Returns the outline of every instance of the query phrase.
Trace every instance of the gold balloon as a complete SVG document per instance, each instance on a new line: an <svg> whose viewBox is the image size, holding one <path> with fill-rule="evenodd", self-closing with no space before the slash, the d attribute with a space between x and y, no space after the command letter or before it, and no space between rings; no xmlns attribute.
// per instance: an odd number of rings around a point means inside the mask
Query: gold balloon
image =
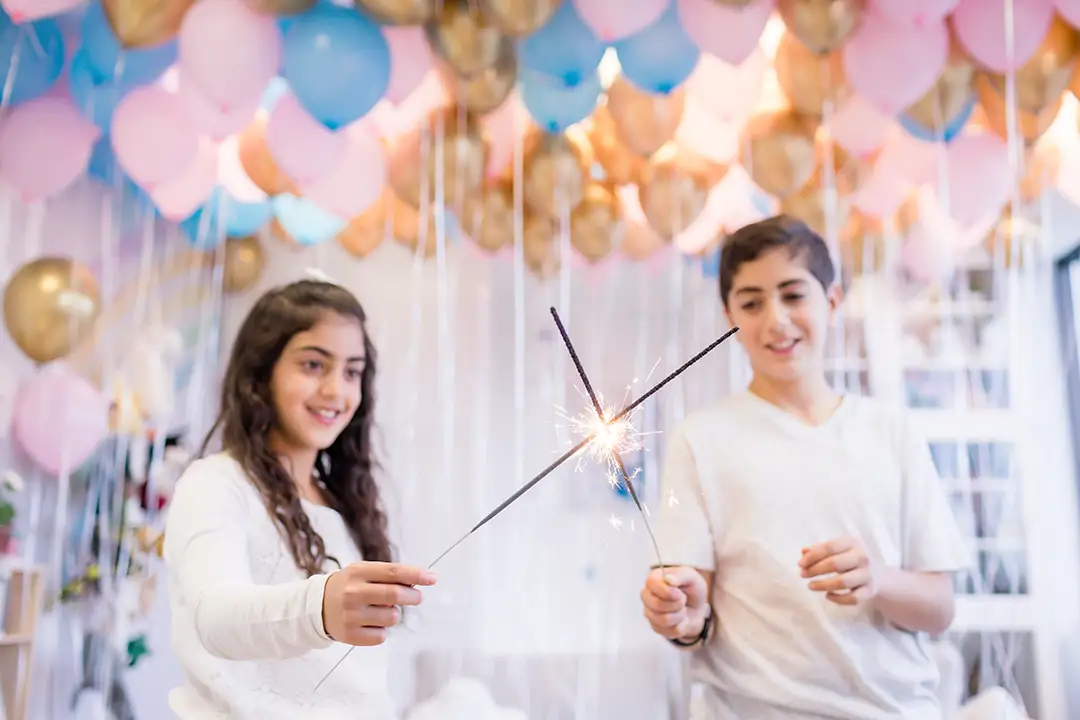
<svg viewBox="0 0 1080 720"><path fill-rule="evenodd" d="M39 363L46 363L64 357L91 332L100 309L100 295L97 283L88 269L68 258L56 257L45 257L25 263L9 279L4 292L4 321L10 337L28 358Z"/></svg>
<svg viewBox="0 0 1080 720"><path fill-rule="evenodd" d="M650 257L664 246L664 240L655 229L646 223L630 222L627 226L620 249L621 254L634 261L641 261Z"/></svg>
<svg viewBox="0 0 1080 720"><path fill-rule="evenodd" d="M362 213L351 220L341 232L336 237L338 244L351 255L358 258L365 258L380 245L386 235L387 227L387 207L390 201L388 190L384 191L383 195L375 203Z"/></svg>
<svg viewBox="0 0 1080 720"><path fill-rule="evenodd" d="M826 54L839 48L847 38L851 36L858 27L866 7L866 0L777 0L777 9L787 29L812 52L819 54Z"/></svg>
<svg viewBox="0 0 1080 720"><path fill-rule="evenodd" d="M525 265L532 273L541 279L549 279L558 273L561 268L561 261L557 239L555 223L550 219L539 215L527 215L524 221L522 244L522 251Z"/></svg>
<svg viewBox="0 0 1080 720"><path fill-rule="evenodd" d="M1060 148L1047 144L1040 144L1028 151L1025 164L1025 173L1019 183L1019 193L1021 201L1025 203L1032 203L1041 198L1048 187L1052 186L1056 181L1061 161L1061 152Z"/></svg>
<svg viewBox="0 0 1080 720"><path fill-rule="evenodd" d="M440 0L355 0L355 5L359 10L372 16L383 23L391 25L419 25L432 21L435 17Z"/></svg>
<svg viewBox="0 0 1080 720"><path fill-rule="evenodd" d="M459 105L464 106L468 111L480 114L488 113L500 107L509 96L513 89L517 79L517 63L516 54L512 46L506 46L495 64L469 77L459 77L444 63L440 63L438 75L443 86Z"/></svg>
<svg viewBox="0 0 1080 720"><path fill-rule="evenodd" d="M761 113L750 118L745 127L741 153L741 162L755 182L768 193L783 198L795 193L804 187L813 177L816 165L815 133L817 124L809 118L786 110Z"/></svg>
<svg viewBox="0 0 1080 720"><path fill-rule="evenodd" d="M790 32L785 32L779 42L774 63L778 84L794 110L802 114L817 117L823 116L827 104L831 102L834 108L846 98L849 92L846 86L841 52L834 52L823 55L812 52Z"/></svg>
<svg viewBox="0 0 1080 720"><path fill-rule="evenodd" d="M848 276L876 273L885 267L886 260L886 243L882 225L879 221L857 212L853 212L840 236L840 249L841 263Z"/></svg>
<svg viewBox="0 0 1080 720"><path fill-rule="evenodd" d="M511 245L514 239L515 221L513 190L511 183L503 181L486 187L482 193L467 202L461 216L461 224L463 229L482 250L493 253Z"/></svg>
<svg viewBox="0 0 1080 720"><path fill-rule="evenodd" d="M122 46L129 48L146 48L163 44L175 36L179 29L185 14L194 4L196 0L102 0L101 5L107 20Z"/></svg>
<svg viewBox="0 0 1080 720"><path fill-rule="evenodd" d="M317 0L245 0L246 4L257 13L285 16L298 15L303 13L312 8L316 4Z"/></svg>
<svg viewBox="0 0 1080 720"><path fill-rule="evenodd" d="M876 160L876 153L865 157L858 157L850 154L838 145L819 142L817 146L817 163L812 177L803 190L810 188L820 190L832 187L840 197L849 196L860 189L869 179L873 172L873 164ZM829 169L830 154L831 156L831 180L826 174Z"/></svg>
<svg viewBox="0 0 1080 720"><path fill-rule="evenodd" d="M583 199L572 213L570 225L570 243L587 261L595 263L607 256L614 247L621 245L625 231L620 204L613 191L606 184L594 182L586 186Z"/></svg>
<svg viewBox="0 0 1080 720"><path fill-rule="evenodd" d="M566 135L543 134L530 142L532 146L524 157L524 199L533 210L552 218L559 218L564 211L572 211L582 200L589 175L588 147Z"/></svg>
<svg viewBox="0 0 1080 720"><path fill-rule="evenodd" d="M973 115L971 122L976 125L985 126L1005 140L1009 139L1007 106L1003 95L997 91L986 76L978 75L975 81L975 87L980 106ZM1061 109L1062 96L1040 113L1031 113L1015 108L1016 132L1026 145L1031 145L1045 134Z"/></svg>
<svg viewBox="0 0 1080 720"><path fill-rule="evenodd" d="M667 146L653 157L646 168L639 186L639 197L644 214L651 225L662 237L669 241L693 222L703 211L710 188L722 179L727 168L714 165L689 153L683 152L672 146Z"/></svg>
<svg viewBox="0 0 1080 720"><path fill-rule="evenodd" d="M294 183L280 168L271 155L266 141L267 122L265 118L258 118L241 133L238 139L238 153L241 164L249 179L258 187L269 195L290 194L299 195Z"/></svg>
<svg viewBox="0 0 1080 720"><path fill-rule="evenodd" d="M261 243L257 237L253 236L239 238L231 238L226 241L224 253L223 291L230 294L244 292L255 284L265 268L267 260Z"/></svg>
<svg viewBox="0 0 1080 720"><path fill-rule="evenodd" d="M606 106L622 141L630 150L644 157L650 156L673 138L683 116L685 105L685 90L680 88L667 95L653 95L640 90L622 76L617 76L606 92Z"/></svg>
<svg viewBox="0 0 1080 720"><path fill-rule="evenodd" d="M609 182L617 186L639 182L647 162L645 158L632 152L620 138L609 109L602 104L596 108L589 124L588 139L592 149Z"/></svg>
<svg viewBox="0 0 1080 720"><path fill-rule="evenodd" d="M513 52L512 42L477 8L468 0L445 0L442 12L426 27L430 44L440 58L459 76L468 78L494 66L502 55Z"/></svg>
<svg viewBox="0 0 1080 720"><path fill-rule="evenodd" d="M1062 93L1068 88L1077 68L1077 60L1080 55L1080 33L1055 14L1051 24L1039 47L1031 58L1015 71L1015 95L1017 108L1025 112L1037 114L1059 100ZM1004 96L1006 83L1005 74L986 73L986 77L998 92Z"/></svg>
<svg viewBox="0 0 1080 720"><path fill-rule="evenodd" d="M391 151L388 176L390 185L398 196L418 209L423 204L425 183L427 203L434 202L441 182L444 205L459 209L469 197L480 190L486 173L488 149L479 122L474 116L454 107L433 112L420 127L398 139Z"/></svg>
<svg viewBox="0 0 1080 720"><path fill-rule="evenodd" d="M828 193L809 184L798 192L783 199L780 204L781 213L789 215L803 222L818 234L824 237L829 237L829 222L831 213L836 228L842 227L846 221L847 203L842 201L838 201Z"/></svg>
<svg viewBox="0 0 1080 720"><path fill-rule="evenodd" d="M905 109L905 115L925 129L940 137L944 131L964 110L974 95L975 65L956 40L952 39L950 43L950 52L946 66L933 86L921 97Z"/></svg>
<svg viewBox="0 0 1080 720"><path fill-rule="evenodd" d="M1037 223L1025 218L1015 216L1010 208L1006 208L997 224L992 228L984 239L983 243L994 264L1010 269L1022 267L1034 258L1041 230Z"/></svg>
<svg viewBox="0 0 1080 720"><path fill-rule="evenodd" d="M481 0L481 8L490 21L502 32L513 37L522 37L532 34L547 23L564 0Z"/></svg>
<svg viewBox="0 0 1080 720"><path fill-rule="evenodd" d="M438 228L436 214L437 210L433 206L428 208L423 214L414 207L394 196L388 204L393 235L398 242L416 253L421 249L421 241L423 245L421 254L426 258L430 258L436 255L438 247ZM426 228L422 228L422 224L426 224Z"/></svg>

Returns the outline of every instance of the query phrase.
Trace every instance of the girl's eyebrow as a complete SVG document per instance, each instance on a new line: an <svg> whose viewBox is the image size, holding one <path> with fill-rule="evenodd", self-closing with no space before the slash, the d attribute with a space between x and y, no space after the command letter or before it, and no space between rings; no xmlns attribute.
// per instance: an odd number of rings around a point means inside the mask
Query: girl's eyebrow
<svg viewBox="0 0 1080 720"><path fill-rule="evenodd" d="M328 359L332 359L335 357L333 353L326 349L315 345L308 345L297 349L297 352L306 352L304 351L314 352ZM365 357L361 355L357 356L353 356L346 359L347 364L357 362L363 363L365 361Z"/></svg>

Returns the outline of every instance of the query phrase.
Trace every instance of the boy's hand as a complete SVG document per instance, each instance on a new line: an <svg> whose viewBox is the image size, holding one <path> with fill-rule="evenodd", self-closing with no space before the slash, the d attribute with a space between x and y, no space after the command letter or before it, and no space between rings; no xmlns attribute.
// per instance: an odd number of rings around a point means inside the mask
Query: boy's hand
<svg viewBox="0 0 1080 720"><path fill-rule="evenodd" d="M803 578L814 578L808 585L810 590L826 593L827 600L840 605L856 605L873 599L879 591L879 569L874 561L870 558L861 542L854 538L847 537L833 540L803 549L799 564Z"/></svg>
<svg viewBox="0 0 1080 720"><path fill-rule="evenodd" d="M677 566L653 569L647 577L641 596L645 616L654 632L668 639L678 639L696 636L701 632L708 609L708 587L704 576L694 568Z"/></svg>

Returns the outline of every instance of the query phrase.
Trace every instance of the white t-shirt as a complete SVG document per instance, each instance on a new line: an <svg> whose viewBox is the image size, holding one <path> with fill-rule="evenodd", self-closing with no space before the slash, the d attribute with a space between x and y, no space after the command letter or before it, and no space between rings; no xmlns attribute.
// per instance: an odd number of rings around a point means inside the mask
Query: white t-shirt
<svg viewBox="0 0 1080 720"><path fill-rule="evenodd" d="M169 575L174 649L185 672L187 684L170 692L169 705L181 720L266 720L302 717L324 720L390 720L396 716L388 688L386 650L382 647L358 647L315 693L315 686L349 649L328 639L322 623L322 600L327 574L308 578L296 565L257 492L236 460L220 453L194 462L180 478L170 505L165 536L164 555ZM341 517L333 509L303 502L313 529L323 538L327 553L345 566L362 559ZM330 562L326 571L337 569Z"/></svg>
<svg viewBox="0 0 1080 720"><path fill-rule="evenodd" d="M859 537L873 557L891 566L916 571L955 571L971 566L972 554L959 531L923 437L899 414L867 398L847 395L829 421L814 428L751 393L743 391L689 417L671 433L664 463L662 500L658 521L658 541L666 563L715 571L711 599L717 622L705 646L693 654L694 678L704 686L710 720L934 720L941 717L935 693L938 677L926 636L897 628L867 606L839 606L810 590L797 565L803 548L841 537Z"/></svg>

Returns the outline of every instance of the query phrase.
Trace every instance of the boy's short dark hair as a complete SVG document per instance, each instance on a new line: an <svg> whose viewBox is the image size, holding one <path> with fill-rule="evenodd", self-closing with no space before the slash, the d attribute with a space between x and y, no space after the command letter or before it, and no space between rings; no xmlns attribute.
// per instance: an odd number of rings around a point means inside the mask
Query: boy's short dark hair
<svg viewBox="0 0 1080 720"><path fill-rule="evenodd" d="M836 272L830 252L824 239L803 222L788 215L778 215L742 227L726 238L722 247L719 271L719 286L721 299L726 307L735 275L744 264L755 261L768 252L777 249L787 249L790 258L799 260L827 292L836 279Z"/></svg>

